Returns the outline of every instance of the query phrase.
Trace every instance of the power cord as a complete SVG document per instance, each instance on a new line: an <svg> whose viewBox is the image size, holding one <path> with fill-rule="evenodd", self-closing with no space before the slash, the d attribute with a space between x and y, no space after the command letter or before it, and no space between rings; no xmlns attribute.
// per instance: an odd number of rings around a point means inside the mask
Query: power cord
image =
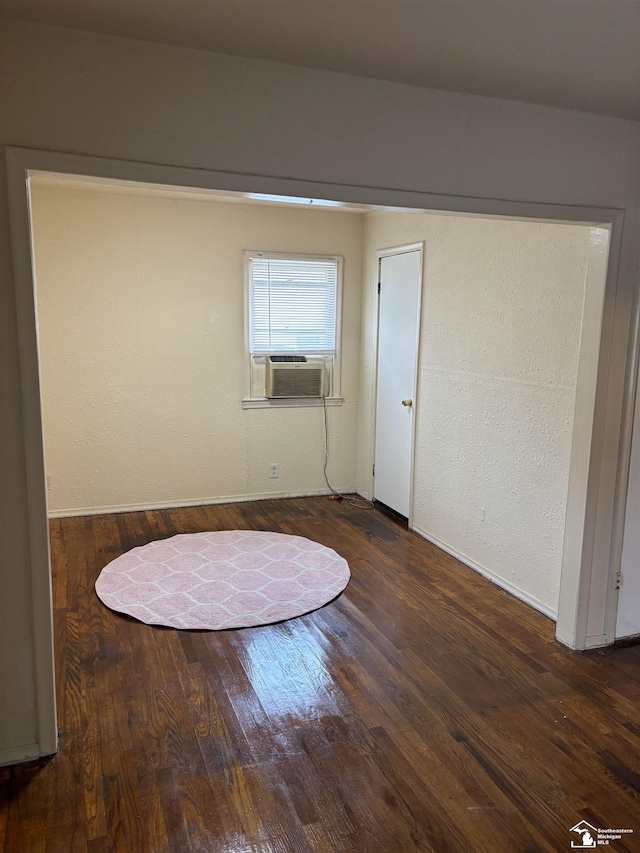
<svg viewBox="0 0 640 853"><path fill-rule="evenodd" d="M336 491L331 485L328 479L327 470L329 455L328 426L328 417L326 401L324 394L322 398L323 404L325 449L323 473L328 488L332 494L337 499L345 499L352 507L362 509L374 509L374 503L364 498L359 497L355 495L344 495Z"/></svg>

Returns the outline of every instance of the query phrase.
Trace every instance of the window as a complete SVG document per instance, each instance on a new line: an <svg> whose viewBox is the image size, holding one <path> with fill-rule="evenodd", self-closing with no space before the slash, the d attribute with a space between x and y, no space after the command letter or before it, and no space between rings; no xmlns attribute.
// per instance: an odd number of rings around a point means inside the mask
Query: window
<svg viewBox="0 0 640 853"><path fill-rule="evenodd" d="M303 356L324 366L325 382L329 397L339 396L339 350L342 259L337 257L281 254L262 252L245 252L246 284L245 320L246 324L247 369L245 376L245 400L263 400L265 396L265 365L268 355L289 356Z"/></svg>
<svg viewBox="0 0 640 853"><path fill-rule="evenodd" d="M336 342L336 321L338 262L334 259L291 258L262 256L249 258L250 318L250 350L253 355L264 354L295 355L313 352L335 354Z"/></svg>

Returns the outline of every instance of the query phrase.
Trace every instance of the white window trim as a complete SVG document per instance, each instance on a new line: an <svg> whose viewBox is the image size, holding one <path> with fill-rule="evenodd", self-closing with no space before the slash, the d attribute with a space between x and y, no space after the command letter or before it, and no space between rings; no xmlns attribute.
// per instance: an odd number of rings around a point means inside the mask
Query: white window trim
<svg viewBox="0 0 640 853"><path fill-rule="evenodd" d="M337 261L336 313L336 341L335 352L330 370L331 374L331 396L325 397L326 405L341 405L343 401L341 394L342 319L343 285L343 272L344 260L342 256L323 254L313 254L294 252L275 252L263 250L245 250L243 254L244 264L244 298L243 302L244 322L243 396L242 405L243 409L305 407L323 405L322 399L310 398L269 399L265 397L252 396L252 357L250 349L251 332L250 325L250 260L255 257L281 259L324 260Z"/></svg>
<svg viewBox="0 0 640 853"><path fill-rule="evenodd" d="M256 397L252 398L243 398L242 403L242 409L283 408L313 407L322 406L326 403L327 407L334 406L341 406L344 401L344 397L324 397L324 404L322 398L298 398L276 399L260 398Z"/></svg>

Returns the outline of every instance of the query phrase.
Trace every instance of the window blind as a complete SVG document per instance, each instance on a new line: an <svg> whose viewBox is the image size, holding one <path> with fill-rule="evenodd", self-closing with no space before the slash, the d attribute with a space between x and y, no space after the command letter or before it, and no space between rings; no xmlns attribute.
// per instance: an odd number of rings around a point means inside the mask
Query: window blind
<svg viewBox="0 0 640 853"><path fill-rule="evenodd" d="M250 319L250 346L252 354L336 353L336 317L338 265L337 260L255 257L249 263Z"/></svg>

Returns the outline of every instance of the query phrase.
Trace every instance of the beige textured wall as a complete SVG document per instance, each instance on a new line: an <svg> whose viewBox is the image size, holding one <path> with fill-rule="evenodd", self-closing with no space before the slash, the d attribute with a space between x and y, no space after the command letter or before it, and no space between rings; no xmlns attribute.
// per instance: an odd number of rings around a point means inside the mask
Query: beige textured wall
<svg viewBox="0 0 640 853"><path fill-rule="evenodd" d="M355 486L355 447L359 382L362 214L195 200L87 187L60 186L36 179L32 188L46 464L50 478L49 507L52 512L99 511L114 507L194 502L269 494L303 493L326 489L323 474L323 411L319 407L243 410L243 249L337 254L345 257L343 312L343 406L328 409L331 430L329 477L335 487L351 491ZM280 463L280 479L268 479L268 464Z"/></svg>
<svg viewBox="0 0 640 853"><path fill-rule="evenodd" d="M557 609L583 300L590 231L588 227L416 214L376 213L366 215L365 235L366 257L363 388L359 435L359 487L371 492L370 461L373 440L371 411L375 368L372 317L375 301L375 250L425 240L422 317L413 513L414 526L499 577L550 612Z"/></svg>

